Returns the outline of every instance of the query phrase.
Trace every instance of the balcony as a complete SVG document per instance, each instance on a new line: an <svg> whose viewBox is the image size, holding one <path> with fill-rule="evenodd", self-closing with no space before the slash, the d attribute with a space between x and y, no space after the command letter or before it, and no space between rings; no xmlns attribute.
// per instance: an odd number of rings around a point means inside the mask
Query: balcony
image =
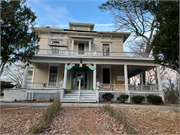
<svg viewBox="0 0 180 135"><path fill-rule="evenodd" d="M123 57L140 58L149 58L149 54L147 53L142 53L126 52L112 52L96 51L77 51L67 50L51 49L40 49L36 54L36 56L41 55L45 55L62 56L72 56L79 57L77 56L82 57Z"/></svg>

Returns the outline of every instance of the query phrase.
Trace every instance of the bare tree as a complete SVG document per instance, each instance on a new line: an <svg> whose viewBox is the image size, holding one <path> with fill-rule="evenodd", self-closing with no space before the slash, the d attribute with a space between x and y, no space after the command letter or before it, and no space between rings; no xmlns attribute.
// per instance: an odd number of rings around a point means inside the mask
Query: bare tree
<svg viewBox="0 0 180 135"><path fill-rule="evenodd" d="M51 27L54 28L59 28L59 26L60 24L54 20L55 21L52 21Z"/></svg>
<svg viewBox="0 0 180 135"><path fill-rule="evenodd" d="M145 4L143 1L116 1L110 0L112 1L107 1L107 2L102 4L99 8L103 10L110 10L111 14L112 19L113 17L113 22L115 23L116 27L116 31L131 31L134 36L134 38L133 40L137 38L138 37L142 38L145 44L145 53L150 53L152 49L151 43L153 36L155 28L156 18L154 14L148 11L144 10Z"/></svg>
<svg viewBox="0 0 180 135"><path fill-rule="evenodd" d="M52 21L50 27L53 28L59 28L60 24L56 21L54 21L56 20ZM42 28L46 28L48 26L45 24L39 24L41 25L37 25Z"/></svg>
<svg viewBox="0 0 180 135"><path fill-rule="evenodd" d="M1 78L6 81L9 81L17 85L21 85L23 81L24 67L25 67L24 63L23 63L19 61L11 64L6 64L5 67L4 71Z"/></svg>
<svg viewBox="0 0 180 135"><path fill-rule="evenodd" d="M169 103L175 104L179 104L180 103L180 99L179 95L180 97L179 82L179 75L177 71L170 69L171 70L171 74L170 74L166 76L165 76L164 80L162 84L163 84L163 90L165 94L165 101Z"/></svg>
<svg viewBox="0 0 180 135"><path fill-rule="evenodd" d="M134 85L138 85L136 84L140 83L140 75L137 75L130 78L130 84Z"/></svg>

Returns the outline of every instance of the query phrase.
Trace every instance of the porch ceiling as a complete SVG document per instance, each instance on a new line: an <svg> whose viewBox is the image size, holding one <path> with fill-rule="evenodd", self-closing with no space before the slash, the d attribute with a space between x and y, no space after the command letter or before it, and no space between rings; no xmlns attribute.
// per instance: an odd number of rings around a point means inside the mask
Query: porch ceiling
<svg viewBox="0 0 180 135"><path fill-rule="evenodd" d="M126 66L128 67L128 78L129 78L136 75L141 73L145 71L147 71L151 69L155 68L155 66L139 66L130 65Z"/></svg>

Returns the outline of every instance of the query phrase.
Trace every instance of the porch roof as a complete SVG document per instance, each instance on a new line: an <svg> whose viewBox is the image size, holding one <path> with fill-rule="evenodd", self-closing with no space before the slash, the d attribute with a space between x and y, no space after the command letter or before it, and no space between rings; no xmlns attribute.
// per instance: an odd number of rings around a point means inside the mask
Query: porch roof
<svg viewBox="0 0 180 135"><path fill-rule="evenodd" d="M122 65L126 64L127 65L136 65L153 66L157 66L157 64L154 64L154 59L152 58L135 58L129 57L131 58L125 57L87 57L81 56L81 57L65 56L67 57L61 56L43 55L36 55L34 60L33 58L31 61L31 62L42 63L76 63L76 64L80 63L80 60L84 61L82 62L88 64L88 63L95 64L99 64Z"/></svg>

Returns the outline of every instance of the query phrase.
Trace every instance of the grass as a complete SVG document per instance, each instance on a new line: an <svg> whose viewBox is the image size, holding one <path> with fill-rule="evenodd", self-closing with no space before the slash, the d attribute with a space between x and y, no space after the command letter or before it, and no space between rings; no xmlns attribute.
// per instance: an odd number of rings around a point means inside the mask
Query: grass
<svg viewBox="0 0 180 135"><path fill-rule="evenodd" d="M36 123L34 123L32 127L29 128L29 132L27 133L32 134L37 134L42 133L44 129L48 128L52 120L60 109L61 109L61 104L60 100L56 100L50 105L49 105L47 109L43 111L42 115L41 116Z"/></svg>
<svg viewBox="0 0 180 135"><path fill-rule="evenodd" d="M121 111L117 111L112 108L114 107L110 107L110 104L103 106L105 113L107 111L110 116L115 118L119 123L120 124L122 124L124 126L125 130L127 133L128 134L138 134L137 131L135 131L132 124L128 122L126 117L121 114Z"/></svg>

